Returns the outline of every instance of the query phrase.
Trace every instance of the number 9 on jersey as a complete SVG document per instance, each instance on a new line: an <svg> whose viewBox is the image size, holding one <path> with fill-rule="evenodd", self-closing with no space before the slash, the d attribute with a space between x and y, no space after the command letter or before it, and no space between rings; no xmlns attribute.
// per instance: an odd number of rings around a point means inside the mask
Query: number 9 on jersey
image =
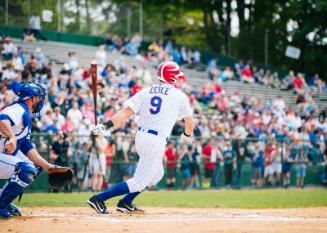
<svg viewBox="0 0 327 233"><path fill-rule="evenodd" d="M159 113L161 109L162 100L159 96L155 96L151 98L150 105L151 105L150 108L150 112L151 114L155 114Z"/></svg>

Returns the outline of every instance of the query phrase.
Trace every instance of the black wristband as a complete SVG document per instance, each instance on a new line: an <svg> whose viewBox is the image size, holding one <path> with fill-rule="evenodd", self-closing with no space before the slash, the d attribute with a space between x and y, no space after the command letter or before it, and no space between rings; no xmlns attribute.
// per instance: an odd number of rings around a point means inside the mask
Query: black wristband
<svg viewBox="0 0 327 233"><path fill-rule="evenodd" d="M191 135L186 134L185 131L183 132L184 136L189 137L191 137Z"/></svg>
<svg viewBox="0 0 327 233"><path fill-rule="evenodd" d="M110 120L104 123L104 125L108 128L114 127L113 126L113 122Z"/></svg>

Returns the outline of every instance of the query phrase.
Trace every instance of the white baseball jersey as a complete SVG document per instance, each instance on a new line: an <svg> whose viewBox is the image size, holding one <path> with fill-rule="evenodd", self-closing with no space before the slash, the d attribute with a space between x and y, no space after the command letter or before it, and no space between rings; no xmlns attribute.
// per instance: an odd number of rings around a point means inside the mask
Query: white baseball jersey
<svg viewBox="0 0 327 233"><path fill-rule="evenodd" d="M11 155L15 155L20 149L25 155L31 148L32 150L32 145L30 141L30 137L32 122L29 110L25 103L15 103L7 107L0 112L0 120L7 120L11 122L12 130L16 137L17 141L17 146L15 152ZM8 139L0 135L0 153L5 153L3 148Z"/></svg>
<svg viewBox="0 0 327 233"><path fill-rule="evenodd" d="M177 120L180 120L186 117L192 116L192 112L187 96L183 92L169 84L161 83L143 89L125 102L125 106L131 108L135 113L139 115L139 126L144 129L157 131L159 136L169 137L173 128L173 127Z"/></svg>
<svg viewBox="0 0 327 233"><path fill-rule="evenodd" d="M131 108L135 113L139 115L139 125L142 130L138 130L135 140L136 150L140 158L133 178L126 181L130 192L141 192L147 187L157 184L162 178L164 174L163 159L166 143L167 143L166 138L170 136L173 127L176 121L192 115L192 111L187 97L184 93L168 84L161 83L144 89L136 94L125 102L125 106Z"/></svg>
<svg viewBox="0 0 327 233"><path fill-rule="evenodd" d="M0 179L7 179L14 174L16 164L26 160L22 160L22 156L15 156L18 154L22 154L26 155L33 147L33 146L30 140L30 135L32 122L30 114L28 108L25 103L15 103L5 108L5 109L0 112L0 120L7 120L11 122L12 130L15 135L17 140L17 144L16 149L11 155L6 154L4 150L4 146L8 139L1 135L0 136Z"/></svg>

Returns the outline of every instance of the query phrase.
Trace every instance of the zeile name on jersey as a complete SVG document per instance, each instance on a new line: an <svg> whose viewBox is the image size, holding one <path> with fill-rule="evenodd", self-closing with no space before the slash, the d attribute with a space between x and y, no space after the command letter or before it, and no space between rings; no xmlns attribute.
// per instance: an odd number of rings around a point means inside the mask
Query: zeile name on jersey
<svg viewBox="0 0 327 233"><path fill-rule="evenodd" d="M168 95L168 91L171 89L169 87L159 86L153 86L155 87L151 87L150 92L150 94L161 94Z"/></svg>

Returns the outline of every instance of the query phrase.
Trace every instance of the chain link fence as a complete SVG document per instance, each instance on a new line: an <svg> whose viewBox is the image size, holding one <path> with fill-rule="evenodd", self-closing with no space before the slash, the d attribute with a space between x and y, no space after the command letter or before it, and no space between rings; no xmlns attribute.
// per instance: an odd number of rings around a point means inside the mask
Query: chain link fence
<svg viewBox="0 0 327 233"><path fill-rule="evenodd" d="M239 188L243 187L264 188L298 186L298 187L323 185L326 181L326 163L324 159L323 144L300 141L291 141L287 139L280 139L268 141L251 138L244 140L235 139L227 140L218 137L211 139L196 138L191 146L180 145L177 137L169 140L163 162L165 170L165 176L157 186L152 188L161 189L194 189L217 188ZM71 189L87 190L92 189L92 178L95 172L103 175L104 179L102 189L112 184L132 177L137 165L138 157L134 144L134 138L123 136L117 136L104 139L107 144L106 150L97 158L89 136L70 135L70 136L42 134L33 134L32 139L41 154L53 163L63 166L70 166L74 169L77 179ZM58 158L54 159L53 154L57 154ZM100 165L100 170L94 168Z"/></svg>

